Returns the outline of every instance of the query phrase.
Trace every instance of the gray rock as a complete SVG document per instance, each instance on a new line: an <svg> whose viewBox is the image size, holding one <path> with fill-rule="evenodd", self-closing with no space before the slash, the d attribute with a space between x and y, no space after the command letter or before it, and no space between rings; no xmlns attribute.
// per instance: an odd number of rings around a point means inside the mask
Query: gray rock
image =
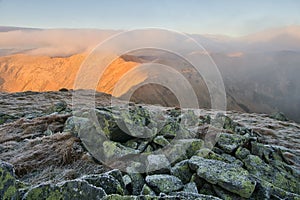
<svg viewBox="0 0 300 200"><path fill-rule="evenodd" d="M56 185L48 184L42 184L32 188L27 192L23 198L24 200L39 199L61 199L68 200L95 199L100 199L106 195L105 191L102 188L96 187L83 180L71 180L73 181L68 181L60 183Z"/></svg>
<svg viewBox="0 0 300 200"><path fill-rule="evenodd" d="M67 119L64 126L64 132L68 132L72 133L75 137L78 137L78 134L81 127L86 126L90 126L92 125L89 119L81 117L72 116Z"/></svg>
<svg viewBox="0 0 300 200"><path fill-rule="evenodd" d="M189 167L189 161L187 160L183 160L185 161L182 161L178 163L177 163L173 166L171 170L171 174L177 177L185 184L189 182L191 178L193 173L191 171Z"/></svg>
<svg viewBox="0 0 300 200"><path fill-rule="evenodd" d="M186 160L187 158L185 151L182 149L182 145L180 144L173 144L175 145L171 145L166 149L165 149L163 153L165 154L168 159L170 163L175 163L179 162L183 160Z"/></svg>
<svg viewBox="0 0 300 200"><path fill-rule="evenodd" d="M141 195L143 195L156 196L156 194L148 185L144 184L143 189L142 187Z"/></svg>
<svg viewBox="0 0 300 200"><path fill-rule="evenodd" d="M131 173L127 174L129 175L132 181L131 183L132 189L132 194L134 195L138 195L140 194L145 183L143 176L139 173Z"/></svg>
<svg viewBox="0 0 300 200"><path fill-rule="evenodd" d="M183 184L181 180L178 178L174 176L170 175L150 175L145 178L147 183L155 192L160 193L160 192L167 193L175 191L177 191L183 188Z"/></svg>
<svg viewBox="0 0 300 200"><path fill-rule="evenodd" d="M163 147L169 145L170 144L169 141L162 136L156 136L153 140L154 143L159 145Z"/></svg>
<svg viewBox="0 0 300 200"><path fill-rule="evenodd" d="M240 167L220 161L206 159L201 157L193 156L189 162L191 169L197 170L197 175L204 179L212 184L217 184L223 188L229 191L237 194L243 197L248 198L251 196L255 188L256 182L251 179L249 174L247 171Z"/></svg>
<svg viewBox="0 0 300 200"><path fill-rule="evenodd" d="M107 160L111 162L115 160L116 161L118 161L118 159L124 157L124 156L135 155L139 154L139 151L126 147L123 145L119 143L107 140L102 143L103 145L103 152L105 160ZM99 146L101 147L100 144Z"/></svg>
<svg viewBox="0 0 300 200"><path fill-rule="evenodd" d="M213 189L217 196L221 198L222 199L237 200L242 200L246 198L241 197L238 195L230 192L216 185L212 185Z"/></svg>
<svg viewBox="0 0 300 200"><path fill-rule="evenodd" d="M240 146L241 146L246 143L249 139L249 137L244 136L236 134L235 134L222 133L218 135L217 142L218 146L227 153L232 153Z"/></svg>
<svg viewBox="0 0 300 200"><path fill-rule="evenodd" d="M277 112L275 113L274 113L269 117L280 121L288 121L288 118L281 112Z"/></svg>
<svg viewBox="0 0 300 200"><path fill-rule="evenodd" d="M95 186L103 188L105 190L106 194L119 194L123 195L124 193L124 189L125 189L118 180L114 178L114 177L107 174L96 174L92 175L87 175L80 178Z"/></svg>
<svg viewBox="0 0 300 200"><path fill-rule="evenodd" d="M173 192L169 195L172 196L177 197L174 199L194 200L222 200L219 198L214 196L201 194L194 193L182 192Z"/></svg>
<svg viewBox="0 0 300 200"><path fill-rule="evenodd" d="M236 157L241 160L245 159L250 153L251 152L247 149L242 147L240 147L236 150L235 155Z"/></svg>
<svg viewBox="0 0 300 200"><path fill-rule="evenodd" d="M198 191L197 186L195 182L189 182L191 183L186 183L188 184L184 185L183 192L192 193L196 193L197 195Z"/></svg>
<svg viewBox="0 0 300 200"><path fill-rule="evenodd" d="M151 155L147 156L147 164L148 162L147 168L147 172L148 174L159 173L170 173L171 167L169 162L165 155L161 154L159 155Z"/></svg>
<svg viewBox="0 0 300 200"><path fill-rule="evenodd" d="M175 144L178 144L182 146L182 151L184 151L184 152L188 158L192 157L197 151L203 148L204 148L204 141L200 139L180 139L175 141Z"/></svg>
<svg viewBox="0 0 300 200"><path fill-rule="evenodd" d="M299 180L287 172L282 169L280 170L269 165L262 160L257 156L253 155L249 155L243 160L245 165L245 166L249 172L257 178L261 180L263 180L273 184L275 186L287 191L295 193L300 194L300 184Z"/></svg>
<svg viewBox="0 0 300 200"><path fill-rule="evenodd" d="M123 180L122 173L119 169L115 169L111 170L107 172L104 173L106 174L113 177L117 180L118 180L121 185L122 188L125 188L125 184Z"/></svg>

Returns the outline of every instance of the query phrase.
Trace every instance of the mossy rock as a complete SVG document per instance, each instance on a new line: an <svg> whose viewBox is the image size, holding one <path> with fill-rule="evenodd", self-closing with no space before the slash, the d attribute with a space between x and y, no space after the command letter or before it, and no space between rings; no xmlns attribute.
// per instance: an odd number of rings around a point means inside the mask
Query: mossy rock
<svg viewBox="0 0 300 200"><path fill-rule="evenodd" d="M106 195L105 191L102 188L96 187L90 184L86 181L80 180L71 180L73 181L68 181L60 183L56 185L48 184L42 184L32 188L26 193L23 199L26 200L42 199L51 200L59 200L57 199L66 200L70 200L93 199L100 199Z"/></svg>
<svg viewBox="0 0 300 200"><path fill-rule="evenodd" d="M266 181L273 184L275 186L284 190L295 193L300 194L300 183L298 179L290 174L290 173L282 169L276 168L264 162L260 157L253 155L248 155L243 161L245 165L245 166L249 172L259 179Z"/></svg>
<svg viewBox="0 0 300 200"><path fill-rule="evenodd" d="M124 183L123 185L116 179L114 177L107 174L103 174L97 175L99 174L96 174L92 175L87 175L81 178L82 179L95 186L103 188L107 195L108 194L117 194L124 195Z"/></svg>
<svg viewBox="0 0 300 200"><path fill-rule="evenodd" d="M185 184L189 182L193 174L189 167L189 162L188 160L184 160L180 162L175 164L172 168L171 170L171 174L177 177Z"/></svg>
<svg viewBox="0 0 300 200"><path fill-rule="evenodd" d="M194 155L189 161L190 168L197 171L197 175L212 184L216 184L225 189L231 192L239 195L242 197L249 198L252 194L255 188L256 182L250 178L250 174L247 171L240 167L220 161L207 159L200 157Z"/></svg>
<svg viewBox="0 0 300 200"><path fill-rule="evenodd" d="M171 175L160 174L158 175L152 175L146 176L146 179L145 179L147 183L155 192L160 193L160 192L167 193L175 191L177 191L183 188L183 184L181 180L180 179L176 177Z"/></svg>
<svg viewBox="0 0 300 200"><path fill-rule="evenodd" d="M233 153L239 146L243 146L245 143L249 141L249 137L236 134L220 133L217 138L217 145L223 150L227 153Z"/></svg>

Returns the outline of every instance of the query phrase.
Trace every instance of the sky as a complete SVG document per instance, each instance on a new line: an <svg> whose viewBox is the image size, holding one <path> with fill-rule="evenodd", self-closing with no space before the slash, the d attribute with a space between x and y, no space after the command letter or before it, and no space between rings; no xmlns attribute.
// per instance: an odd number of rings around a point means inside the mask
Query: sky
<svg viewBox="0 0 300 200"><path fill-rule="evenodd" d="M88 0L0 0L0 26L12 26L42 28L88 28L105 29L126 30L150 27L165 28L188 33L225 35L232 36L240 36L249 34L272 28L295 25L300 25L300 0L189 0Z"/></svg>

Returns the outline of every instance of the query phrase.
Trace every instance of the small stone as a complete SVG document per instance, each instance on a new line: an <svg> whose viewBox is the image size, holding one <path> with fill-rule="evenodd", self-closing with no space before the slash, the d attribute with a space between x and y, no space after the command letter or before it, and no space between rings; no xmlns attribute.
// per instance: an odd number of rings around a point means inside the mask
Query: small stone
<svg viewBox="0 0 300 200"><path fill-rule="evenodd" d="M170 144L169 141L162 136L158 136L154 138L153 141L155 143L163 147L169 145Z"/></svg>
<svg viewBox="0 0 300 200"><path fill-rule="evenodd" d="M132 183L132 181L129 175L127 174L122 177L125 187L128 188L126 187Z"/></svg>
<svg viewBox="0 0 300 200"><path fill-rule="evenodd" d="M125 144L124 142L124 146L134 149L137 149L138 147L138 143L134 140L128 140Z"/></svg>
<svg viewBox="0 0 300 200"><path fill-rule="evenodd" d="M175 191L177 191L183 188L183 184L181 180L178 178L174 176L170 175L148 175L145 180L146 180L147 183L155 192L160 193L160 192L167 193Z"/></svg>

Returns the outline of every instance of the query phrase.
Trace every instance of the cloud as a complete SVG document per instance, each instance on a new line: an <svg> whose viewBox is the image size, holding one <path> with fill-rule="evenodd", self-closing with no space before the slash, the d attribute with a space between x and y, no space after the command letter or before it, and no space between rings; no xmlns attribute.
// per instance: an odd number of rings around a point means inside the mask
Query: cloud
<svg viewBox="0 0 300 200"><path fill-rule="evenodd" d="M28 54L40 55L57 56L66 56L91 50L93 48L100 43L117 32L117 31L104 30L74 29L56 29L34 30L28 30L22 29L20 30L16 30L5 32L0 32L0 45L1 49L15 49L15 51L24 51Z"/></svg>

